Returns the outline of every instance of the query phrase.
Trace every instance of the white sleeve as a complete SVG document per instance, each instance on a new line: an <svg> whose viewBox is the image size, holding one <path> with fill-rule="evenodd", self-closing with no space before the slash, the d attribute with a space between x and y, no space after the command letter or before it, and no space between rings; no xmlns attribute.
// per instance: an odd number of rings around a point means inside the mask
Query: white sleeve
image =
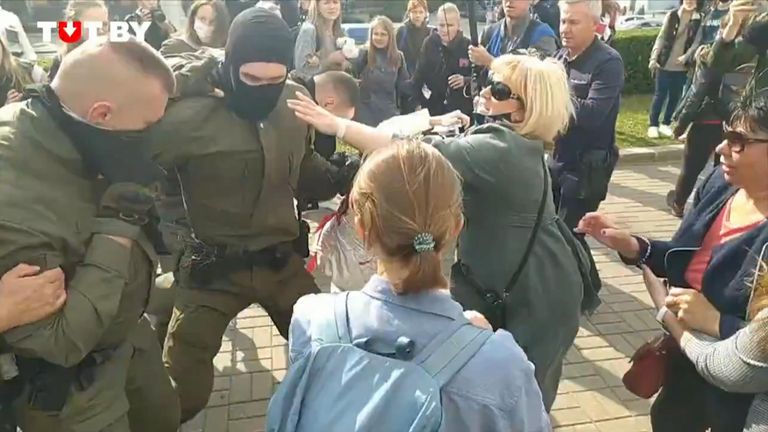
<svg viewBox="0 0 768 432"><path fill-rule="evenodd" d="M422 110L406 115L395 116L380 123L377 127L378 130L382 130L391 133L394 138L399 138L415 136L431 129L430 120L430 115L427 109Z"/></svg>
<svg viewBox="0 0 768 432"><path fill-rule="evenodd" d="M32 74L31 74L33 82L37 84L46 84L48 81L48 76L44 69L37 65L35 65L32 70Z"/></svg>

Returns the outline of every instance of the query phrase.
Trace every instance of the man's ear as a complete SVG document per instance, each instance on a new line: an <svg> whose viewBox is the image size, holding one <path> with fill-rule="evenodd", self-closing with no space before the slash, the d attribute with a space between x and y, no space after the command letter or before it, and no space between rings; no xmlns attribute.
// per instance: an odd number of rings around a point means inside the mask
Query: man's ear
<svg viewBox="0 0 768 432"><path fill-rule="evenodd" d="M90 109L87 114L86 119L89 123L96 125L103 125L107 123L111 118L112 114L112 107L110 103L106 102L96 102Z"/></svg>
<svg viewBox="0 0 768 432"><path fill-rule="evenodd" d="M323 107L327 109L329 109L335 107L336 103L335 97L331 96L327 96L323 102Z"/></svg>

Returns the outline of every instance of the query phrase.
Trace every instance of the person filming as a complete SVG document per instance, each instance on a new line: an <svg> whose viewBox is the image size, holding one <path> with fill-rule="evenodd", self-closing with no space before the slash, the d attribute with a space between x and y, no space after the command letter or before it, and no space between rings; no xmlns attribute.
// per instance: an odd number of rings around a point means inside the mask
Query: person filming
<svg viewBox="0 0 768 432"><path fill-rule="evenodd" d="M136 2L138 7L136 11L126 16L125 21L142 23L147 22L152 22L146 32L144 41L157 50L162 46L163 42L170 38L172 33L176 31L175 27L168 21L166 16L160 7L159 0L137 0Z"/></svg>

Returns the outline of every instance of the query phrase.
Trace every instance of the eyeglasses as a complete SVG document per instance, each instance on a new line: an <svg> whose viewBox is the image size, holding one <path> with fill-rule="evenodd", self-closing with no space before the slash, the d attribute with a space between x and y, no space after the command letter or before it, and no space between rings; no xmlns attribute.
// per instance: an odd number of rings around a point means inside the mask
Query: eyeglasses
<svg viewBox="0 0 768 432"><path fill-rule="evenodd" d="M731 129L724 125L724 138L731 152L738 153L742 152L748 144L768 144L768 139L752 138L741 132Z"/></svg>
<svg viewBox="0 0 768 432"><path fill-rule="evenodd" d="M499 81L491 81L490 87L490 91L491 95L495 100L500 101L504 101L512 99L517 101L522 104L523 102L522 98L517 94L512 92L511 88L503 82Z"/></svg>

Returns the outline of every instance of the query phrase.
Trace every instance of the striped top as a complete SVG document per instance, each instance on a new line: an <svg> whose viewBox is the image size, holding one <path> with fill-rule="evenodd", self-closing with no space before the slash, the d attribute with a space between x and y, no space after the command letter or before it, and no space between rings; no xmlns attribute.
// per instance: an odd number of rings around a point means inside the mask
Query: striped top
<svg viewBox="0 0 768 432"><path fill-rule="evenodd" d="M685 333L681 341L682 350L689 358L704 379L728 392L739 393L753 393L757 394L750 409L744 431L749 432L768 432L768 359L759 345L760 337L753 331L752 326L747 326L728 339L718 340L697 332ZM758 314L755 320L768 319L768 308Z"/></svg>

